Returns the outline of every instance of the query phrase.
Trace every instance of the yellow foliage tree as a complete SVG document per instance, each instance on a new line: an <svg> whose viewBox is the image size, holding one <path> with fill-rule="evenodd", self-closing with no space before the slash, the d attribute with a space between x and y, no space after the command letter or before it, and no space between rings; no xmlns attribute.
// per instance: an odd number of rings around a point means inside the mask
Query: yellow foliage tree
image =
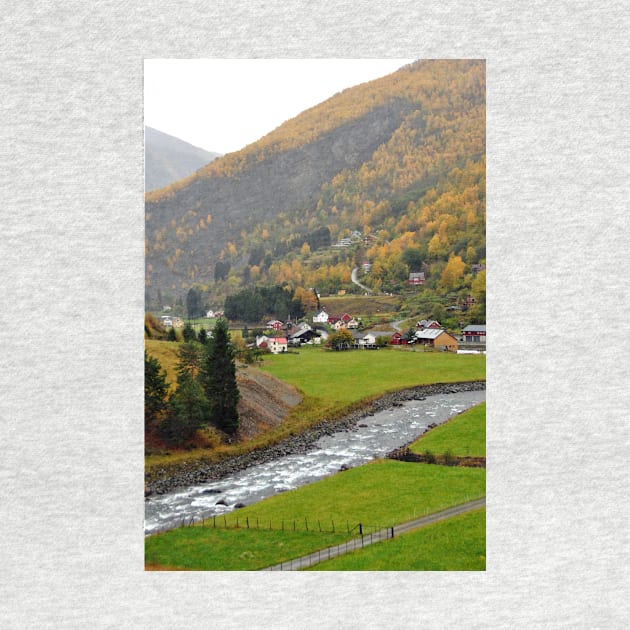
<svg viewBox="0 0 630 630"><path fill-rule="evenodd" d="M446 289L451 290L460 284L464 274L465 264L460 256L456 256L452 254L451 255L440 279L440 285Z"/></svg>

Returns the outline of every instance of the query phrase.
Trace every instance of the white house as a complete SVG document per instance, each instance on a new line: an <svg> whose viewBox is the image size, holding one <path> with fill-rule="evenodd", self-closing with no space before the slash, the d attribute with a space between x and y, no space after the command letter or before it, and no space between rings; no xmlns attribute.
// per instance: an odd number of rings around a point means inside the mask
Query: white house
<svg viewBox="0 0 630 630"><path fill-rule="evenodd" d="M267 345L272 354L276 354L287 351L288 347L287 337L272 337L267 340Z"/></svg>
<svg viewBox="0 0 630 630"><path fill-rule="evenodd" d="M329 317L327 313L323 310L320 311L320 312L313 316L313 323L327 323Z"/></svg>

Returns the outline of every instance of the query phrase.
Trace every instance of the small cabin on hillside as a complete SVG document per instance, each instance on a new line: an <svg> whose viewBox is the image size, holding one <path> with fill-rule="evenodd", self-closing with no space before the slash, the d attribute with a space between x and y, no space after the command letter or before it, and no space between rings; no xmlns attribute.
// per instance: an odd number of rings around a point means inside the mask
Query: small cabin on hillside
<svg viewBox="0 0 630 630"><path fill-rule="evenodd" d="M408 281L408 286L420 286L425 284L425 272L413 272L409 274Z"/></svg>

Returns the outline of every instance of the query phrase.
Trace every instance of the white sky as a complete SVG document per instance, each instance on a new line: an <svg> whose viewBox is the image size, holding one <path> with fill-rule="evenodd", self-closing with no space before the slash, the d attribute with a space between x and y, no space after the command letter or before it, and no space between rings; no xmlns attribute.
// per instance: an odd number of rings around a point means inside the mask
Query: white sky
<svg viewBox="0 0 630 630"><path fill-rule="evenodd" d="M145 124L206 150L221 153L236 151L257 140L299 113L325 100L343 89L390 74L413 59L368 60L300 59L259 59L255 60L225 59L158 60L146 59L144 66L144 84Z"/></svg>

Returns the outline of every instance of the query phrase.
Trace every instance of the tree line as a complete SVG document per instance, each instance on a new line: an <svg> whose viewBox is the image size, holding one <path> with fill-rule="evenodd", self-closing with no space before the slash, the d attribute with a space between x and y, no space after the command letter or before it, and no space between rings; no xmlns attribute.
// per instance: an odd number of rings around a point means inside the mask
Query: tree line
<svg viewBox="0 0 630 630"><path fill-rule="evenodd" d="M268 287L262 287L256 286L242 290L234 295L226 297L224 308L225 317L230 320L255 321L260 321L266 316L273 316L277 318L287 319L288 317L299 318L305 315L304 303L291 289L277 285Z"/></svg>

